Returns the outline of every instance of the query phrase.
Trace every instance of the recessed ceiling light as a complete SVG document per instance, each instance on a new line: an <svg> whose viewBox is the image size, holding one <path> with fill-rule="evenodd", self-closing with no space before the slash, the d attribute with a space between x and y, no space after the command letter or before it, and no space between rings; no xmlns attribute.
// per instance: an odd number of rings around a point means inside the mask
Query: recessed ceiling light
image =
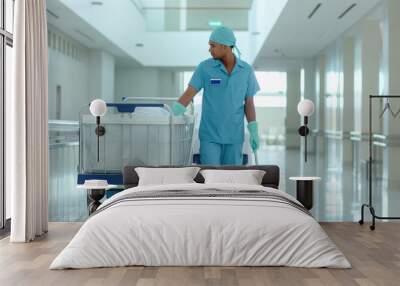
<svg viewBox="0 0 400 286"><path fill-rule="evenodd" d="M136 43L136 47L142 47L145 45L142 43Z"/></svg>
<svg viewBox="0 0 400 286"><path fill-rule="evenodd" d="M91 5L98 6L102 6L103 4L103 2L101 1L93 1L92 0Z"/></svg>
<svg viewBox="0 0 400 286"><path fill-rule="evenodd" d="M321 6L322 4L323 3L318 3L311 12L308 16L308 19L311 19L313 16Z"/></svg>
<svg viewBox="0 0 400 286"><path fill-rule="evenodd" d="M59 19L59 16L53 12L48 9L47 10L46 9L47 13L56 19Z"/></svg>
<svg viewBox="0 0 400 286"><path fill-rule="evenodd" d="M94 42L94 39L87 34L77 29L75 29L75 33L76 32L83 37L92 42Z"/></svg>
<svg viewBox="0 0 400 286"><path fill-rule="evenodd" d="M345 11L338 16L338 19L342 19L345 15L357 5L358 4L354 3L348 7Z"/></svg>
<svg viewBox="0 0 400 286"><path fill-rule="evenodd" d="M273 51L276 55L284 57L285 55L283 51L277 48L276 47Z"/></svg>

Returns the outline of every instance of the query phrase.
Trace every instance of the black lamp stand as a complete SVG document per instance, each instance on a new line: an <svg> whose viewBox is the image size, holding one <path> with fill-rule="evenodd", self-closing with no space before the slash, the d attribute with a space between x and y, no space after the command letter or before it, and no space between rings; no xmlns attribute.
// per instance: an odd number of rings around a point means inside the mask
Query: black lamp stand
<svg viewBox="0 0 400 286"><path fill-rule="evenodd" d="M97 136L97 160L99 163L99 137L104 135L105 133L105 127L100 125L100 116L96 116L96 127L95 132Z"/></svg>
<svg viewBox="0 0 400 286"><path fill-rule="evenodd" d="M299 135L305 137L304 156L305 162L307 162L307 136L309 133L309 129L307 125L308 125L308 116L304 116L304 125L300 126L300 128L298 130Z"/></svg>

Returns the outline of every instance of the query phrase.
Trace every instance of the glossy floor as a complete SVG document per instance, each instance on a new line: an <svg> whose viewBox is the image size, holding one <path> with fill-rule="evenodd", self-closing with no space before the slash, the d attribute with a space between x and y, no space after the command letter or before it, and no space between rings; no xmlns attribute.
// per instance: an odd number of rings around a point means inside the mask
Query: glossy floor
<svg viewBox="0 0 400 286"><path fill-rule="evenodd" d="M288 178L294 176L319 176L322 180L314 182L314 206L311 211L315 218L320 221L359 221L361 214L361 205L368 202L368 167L365 162L347 163L342 163L337 157L329 155L329 148L337 148L337 146L326 145L326 153L318 156L314 154L308 154L308 159L306 164L304 161L303 153L295 149L287 149L283 146L271 146L259 151L258 154L260 164L276 164L280 166L280 189L294 196L296 195L296 183ZM377 215L384 216L400 216L400 186L395 182L387 183L389 181L373 175L373 205ZM371 217L368 208L365 212L365 219L370 221Z"/></svg>
<svg viewBox="0 0 400 286"><path fill-rule="evenodd" d="M307 163L304 162L303 153L298 149L288 149L284 146L264 146L258 153L259 164L274 164L280 166L280 189L296 196L296 183L289 180L290 176L318 176L322 179L314 183L314 206L311 212L319 221L358 221L360 217L360 210L362 203L368 202L367 160L361 160L356 156L350 155L351 159L343 164L343 145L348 144L353 144L352 154L360 153L356 144L335 139L331 140L323 138L322 143L313 145L313 140L311 139ZM49 178L49 207L50 221L83 221L87 218L86 199L86 192L75 190L76 180L76 167L78 163L78 146L72 146L68 150L60 149L54 150L50 155L50 162L51 170ZM389 216L400 215L399 203L400 199L400 185L390 184L380 176L373 175L373 204L378 215ZM381 174L385 164L376 164ZM369 211L366 209L366 218L370 219Z"/></svg>

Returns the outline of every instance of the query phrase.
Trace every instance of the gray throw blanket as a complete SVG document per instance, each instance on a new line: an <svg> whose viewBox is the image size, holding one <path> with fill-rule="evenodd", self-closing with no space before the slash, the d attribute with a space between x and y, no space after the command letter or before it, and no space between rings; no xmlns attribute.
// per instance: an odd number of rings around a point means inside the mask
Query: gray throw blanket
<svg viewBox="0 0 400 286"><path fill-rule="evenodd" d="M253 198L259 201L261 200L279 203L288 205L306 214L311 216L310 212L301 204L275 192L255 190L246 190L234 191L218 190L214 188L212 189L207 189L190 191L186 190L174 190L152 191L141 191L128 193L109 203L92 213L91 217L106 210L111 207L127 201L138 201L158 199L171 199L178 200L203 199L209 200L213 198L226 198L239 200L244 199L248 200Z"/></svg>

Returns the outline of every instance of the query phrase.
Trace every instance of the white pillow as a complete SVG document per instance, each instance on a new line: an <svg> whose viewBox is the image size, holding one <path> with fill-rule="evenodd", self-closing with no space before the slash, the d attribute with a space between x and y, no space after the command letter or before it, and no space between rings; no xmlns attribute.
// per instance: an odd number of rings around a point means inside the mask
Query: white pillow
<svg viewBox="0 0 400 286"><path fill-rule="evenodd" d="M138 175L139 179L138 186L155 185L174 184L195 183L194 179L200 169L199 167L193 167L171 168L154 168L138 167L134 169Z"/></svg>
<svg viewBox="0 0 400 286"><path fill-rule="evenodd" d="M207 169L205 170L201 170L200 172L204 178L206 183L231 183L242 184L257 185L261 185L262 179L266 172L261 170L221 170Z"/></svg>

